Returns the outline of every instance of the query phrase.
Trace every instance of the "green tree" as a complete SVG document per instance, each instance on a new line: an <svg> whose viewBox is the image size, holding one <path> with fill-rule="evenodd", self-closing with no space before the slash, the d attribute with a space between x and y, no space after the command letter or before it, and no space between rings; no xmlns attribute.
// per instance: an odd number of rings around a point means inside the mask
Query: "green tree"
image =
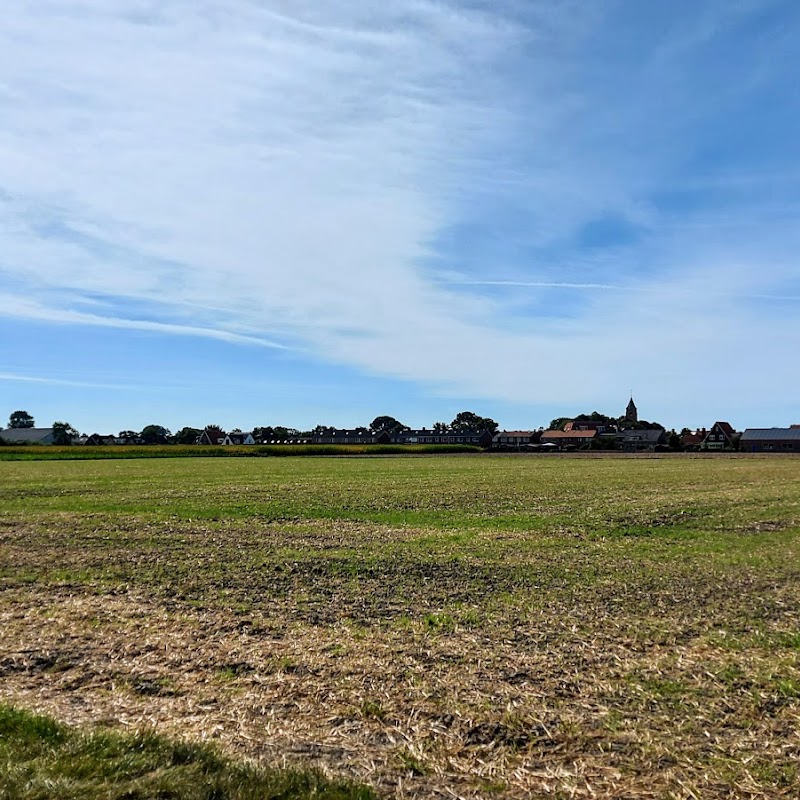
<svg viewBox="0 0 800 800"><path fill-rule="evenodd" d="M384 430L392 435L409 429L408 427L393 417L386 415L375 417L369 426L369 430L373 433L377 433Z"/></svg>
<svg viewBox="0 0 800 800"><path fill-rule="evenodd" d="M140 435L146 444L166 444L168 441L171 435L170 431L162 426L153 424L147 426L141 431Z"/></svg>
<svg viewBox="0 0 800 800"><path fill-rule="evenodd" d="M482 417L472 412L465 411L457 414L449 427L452 432L457 433L481 433L485 431L494 434L497 432L499 425L493 419L486 417Z"/></svg>
<svg viewBox="0 0 800 800"><path fill-rule="evenodd" d="M78 436L78 432L68 423L60 421L55 421L52 426L53 432L53 443L56 445L71 445L73 438Z"/></svg>
<svg viewBox="0 0 800 800"><path fill-rule="evenodd" d="M194 444L202 432L201 430L191 427L186 426L176 433L173 440L178 444Z"/></svg>
<svg viewBox="0 0 800 800"><path fill-rule="evenodd" d="M28 428L33 428L35 424L34 418L26 411L22 410L18 410L11 413L9 419L9 428L17 429Z"/></svg>
<svg viewBox="0 0 800 800"><path fill-rule="evenodd" d="M444 434L449 431L449 427L447 423L441 422L435 422L433 425L433 432L439 434Z"/></svg>

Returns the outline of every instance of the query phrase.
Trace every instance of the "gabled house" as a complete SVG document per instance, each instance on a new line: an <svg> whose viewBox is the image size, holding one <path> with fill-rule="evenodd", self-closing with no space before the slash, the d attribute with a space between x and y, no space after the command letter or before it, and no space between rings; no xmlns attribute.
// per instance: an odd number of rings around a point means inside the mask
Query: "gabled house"
<svg viewBox="0 0 800 800"><path fill-rule="evenodd" d="M225 445L255 445L255 440L250 432L233 432L227 434L224 438L222 444Z"/></svg>
<svg viewBox="0 0 800 800"><path fill-rule="evenodd" d="M668 438L666 432L662 429L633 429L627 429L618 435L618 446L625 452L654 451L656 448L666 446L668 442Z"/></svg>
<svg viewBox="0 0 800 800"><path fill-rule="evenodd" d="M0 437L6 444L29 444L50 445L54 443L54 437L53 428L39 428L31 427L29 428L10 428L0 431Z"/></svg>
<svg viewBox="0 0 800 800"><path fill-rule="evenodd" d="M788 428L746 429L742 434L740 440L740 451L745 452L800 453L800 425L793 425Z"/></svg>
<svg viewBox="0 0 800 800"><path fill-rule="evenodd" d="M95 433L87 437L84 444L88 446L104 446L117 444L117 439L112 435L102 435Z"/></svg>
<svg viewBox="0 0 800 800"><path fill-rule="evenodd" d="M219 428L209 427L204 430L198 437L197 444L204 445L222 445L226 437L226 433Z"/></svg>
<svg viewBox="0 0 800 800"><path fill-rule="evenodd" d="M724 421L717 421L708 432L701 445L701 449L706 450L732 450L738 447L739 436L730 424Z"/></svg>

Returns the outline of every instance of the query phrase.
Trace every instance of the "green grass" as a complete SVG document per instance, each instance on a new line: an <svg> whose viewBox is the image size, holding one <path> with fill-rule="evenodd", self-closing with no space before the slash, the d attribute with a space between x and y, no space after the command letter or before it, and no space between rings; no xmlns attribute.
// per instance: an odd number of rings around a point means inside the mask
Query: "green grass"
<svg viewBox="0 0 800 800"><path fill-rule="evenodd" d="M5 800L148 800L156 798L179 800L369 800L375 796L369 789L343 781L331 781L314 771L262 769L232 762L208 746L172 741L148 732L124 735L111 732L89 732L64 726L47 717L33 714L0 704L0 799Z"/></svg>
<svg viewBox="0 0 800 800"><path fill-rule="evenodd" d="M365 764L363 778L389 796L399 786L424 798L449 789L462 794L645 796L729 797L729 786L747 786L756 797L798 797L796 722L800 704L800 458L562 458L483 455L405 458L221 458L0 462L0 675L11 691L43 693L60 708L75 694L113 716L121 707L142 716L152 702L194 725L204 715L235 732L223 710L234 706L256 754L266 739L346 770ZM262 732L273 718L288 738ZM574 764L586 765L586 777L576 776Z"/></svg>

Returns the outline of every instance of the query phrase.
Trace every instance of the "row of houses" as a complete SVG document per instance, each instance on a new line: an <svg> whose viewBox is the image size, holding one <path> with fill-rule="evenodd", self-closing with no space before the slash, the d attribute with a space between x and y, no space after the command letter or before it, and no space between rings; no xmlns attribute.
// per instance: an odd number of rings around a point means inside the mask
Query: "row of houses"
<svg viewBox="0 0 800 800"><path fill-rule="evenodd" d="M411 429L395 432L382 431L372 432L361 429L327 429L318 433L282 439L257 439L249 432L226 433L218 428L205 429L196 442L205 445L303 444L346 445L392 444L405 445L419 444L472 445L487 449L529 451L565 451L596 448L635 452L675 449L670 435L662 428L641 429L633 428L620 429L599 424L570 422L561 430L525 430L501 431L493 435L489 432L445 432L428 429ZM749 452L800 452L800 424L789 428L751 429L739 434L728 422L718 421L709 429L700 429L680 436L681 449L693 451L724 451L745 450Z"/></svg>
<svg viewBox="0 0 800 800"><path fill-rule="evenodd" d="M634 452L680 449L695 451L735 451L761 453L800 453L800 425L792 425L787 428L749 428L739 434L727 421L717 421L708 430L704 428L681 435L676 448L675 434L671 435L661 428L619 428L595 423L567 423L563 429L501 431L495 434L488 432L444 432L427 428L372 432L361 429L327 429L310 435L281 439L257 439L252 432L226 432L218 428L207 428L197 438L196 444L220 446L267 444L323 444L472 445L487 449L525 451L565 451L600 449ZM54 444L53 428L15 428L0 431L0 438L7 444ZM141 437L119 437L95 434L74 440L73 444L96 446L145 444Z"/></svg>

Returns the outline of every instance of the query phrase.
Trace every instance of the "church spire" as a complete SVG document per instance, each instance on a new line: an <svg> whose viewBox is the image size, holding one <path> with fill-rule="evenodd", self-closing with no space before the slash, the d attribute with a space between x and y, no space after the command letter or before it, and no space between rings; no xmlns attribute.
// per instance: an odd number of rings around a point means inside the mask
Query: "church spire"
<svg viewBox="0 0 800 800"><path fill-rule="evenodd" d="M626 408L625 417L626 423L634 424L638 422L638 411L633 399L631 395L630 400Z"/></svg>

